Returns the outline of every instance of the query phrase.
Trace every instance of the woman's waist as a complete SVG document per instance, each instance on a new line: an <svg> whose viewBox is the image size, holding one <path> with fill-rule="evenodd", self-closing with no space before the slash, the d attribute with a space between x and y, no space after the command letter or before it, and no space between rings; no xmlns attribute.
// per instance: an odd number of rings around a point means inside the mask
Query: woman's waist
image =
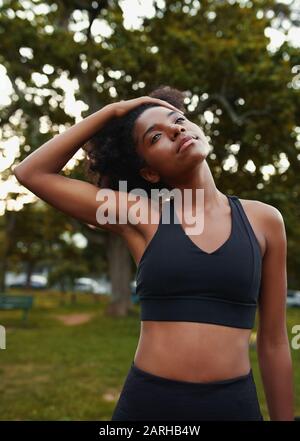
<svg viewBox="0 0 300 441"><path fill-rule="evenodd" d="M252 330L232 328L217 325L181 322L148 322L142 322L140 337L135 355L135 362L140 368L165 377L194 381L212 381L247 374L250 368L249 351L249 338Z"/></svg>
<svg viewBox="0 0 300 441"><path fill-rule="evenodd" d="M243 346L247 347L252 330L248 328L241 328L215 323L200 322L177 320L146 320L141 322L141 328L140 339L148 339L157 343L180 344L184 346L189 344L198 345L196 344L207 345L221 345L227 342L228 344L237 346L237 348Z"/></svg>

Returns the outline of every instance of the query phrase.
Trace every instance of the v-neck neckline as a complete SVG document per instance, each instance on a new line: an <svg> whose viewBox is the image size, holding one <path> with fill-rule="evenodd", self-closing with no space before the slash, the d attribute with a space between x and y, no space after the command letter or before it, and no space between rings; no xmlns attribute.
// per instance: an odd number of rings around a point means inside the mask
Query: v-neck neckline
<svg viewBox="0 0 300 441"><path fill-rule="evenodd" d="M229 204L231 211L231 229L229 237L221 244L218 248L211 252L208 252L203 249L196 244L185 231L177 215L174 204L174 199L169 200L172 203L174 215L174 220L176 216L178 222L177 224L185 237L199 252L201 252L206 255L213 255L217 253L227 245L231 240L233 235L234 227L234 216L232 202L230 195L225 194L229 202Z"/></svg>

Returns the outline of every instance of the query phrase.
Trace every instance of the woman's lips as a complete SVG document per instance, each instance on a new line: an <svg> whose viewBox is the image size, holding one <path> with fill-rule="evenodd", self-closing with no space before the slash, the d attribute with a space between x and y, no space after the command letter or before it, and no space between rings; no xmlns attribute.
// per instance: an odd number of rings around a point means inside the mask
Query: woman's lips
<svg viewBox="0 0 300 441"><path fill-rule="evenodd" d="M188 140L179 147L178 152L179 153L183 151L195 141L195 140L196 139L192 138Z"/></svg>

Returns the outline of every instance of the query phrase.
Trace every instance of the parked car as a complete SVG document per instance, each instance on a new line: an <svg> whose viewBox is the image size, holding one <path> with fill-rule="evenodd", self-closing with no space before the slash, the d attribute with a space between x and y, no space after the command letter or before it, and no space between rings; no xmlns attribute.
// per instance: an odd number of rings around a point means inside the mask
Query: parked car
<svg viewBox="0 0 300 441"><path fill-rule="evenodd" d="M97 280L87 277L80 277L75 280L74 290L79 292L83 292L96 294L111 295L112 290L111 283L106 277L101 278ZM139 303L139 297L136 293L136 280L132 280L130 283L131 297L133 303Z"/></svg>
<svg viewBox="0 0 300 441"><path fill-rule="evenodd" d="M97 286L95 292L96 293L98 294L111 295L111 289L112 289L110 280L109 280L106 278L102 278L97 280Z"/></svg>
<svg viewBox="0 0 300 441"><path fill-rule="evenodd" d="M286 305L290 307L300 307L300 291L298 290L288 290L287 292L287 296Z"/></svg>
<svg viewBox="0 0 300 441"><path fill-rule="evenodd" d="M97 280L87 277L82 277L75 280L74 290L76 291L83 292L89 292L95 294L99 294L110 295L111 293L111 282L104 278Z"/></svg>
<svg viewBox="0 0 300 441"><path fill-rule="evenodd" d="M47 282L47 277L43 276L44 275L33 274L31 277L30 281L30 285L32 288L41 289L47 288L48 280Z"/></svg>
<svg viewBox="0 0 300 441"><path fill-rule="evenodd" d="M12 288L25 288L26 284L26 274L22 273L18 275L14 275L10 274L10 276L6 282L6 286ZM32 274L30 280L29 287L35 289L43 289L47 288L48 281L46 276L39 274Z"/></svg>

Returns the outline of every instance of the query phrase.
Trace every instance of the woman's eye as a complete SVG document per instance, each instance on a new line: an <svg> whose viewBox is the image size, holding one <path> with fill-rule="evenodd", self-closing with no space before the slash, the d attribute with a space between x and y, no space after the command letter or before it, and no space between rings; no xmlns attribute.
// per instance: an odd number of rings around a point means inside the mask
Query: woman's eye
<svg viewBox="0 0 300 441"><path fill-rule="evenodd" d="M157 134L153 136L151 140L151 143L153 143L153 141L158 134Z"/></svg>
<svg viewBox="0 0 300 441"><path fill-rule="evenodd" d="M181 117L179 117L175 120L175 124L178 120L183 120L184 122L185 118ZM158 134L157 134L153 136L151 140L151 145L153 142L153 141Z"/></svg>

